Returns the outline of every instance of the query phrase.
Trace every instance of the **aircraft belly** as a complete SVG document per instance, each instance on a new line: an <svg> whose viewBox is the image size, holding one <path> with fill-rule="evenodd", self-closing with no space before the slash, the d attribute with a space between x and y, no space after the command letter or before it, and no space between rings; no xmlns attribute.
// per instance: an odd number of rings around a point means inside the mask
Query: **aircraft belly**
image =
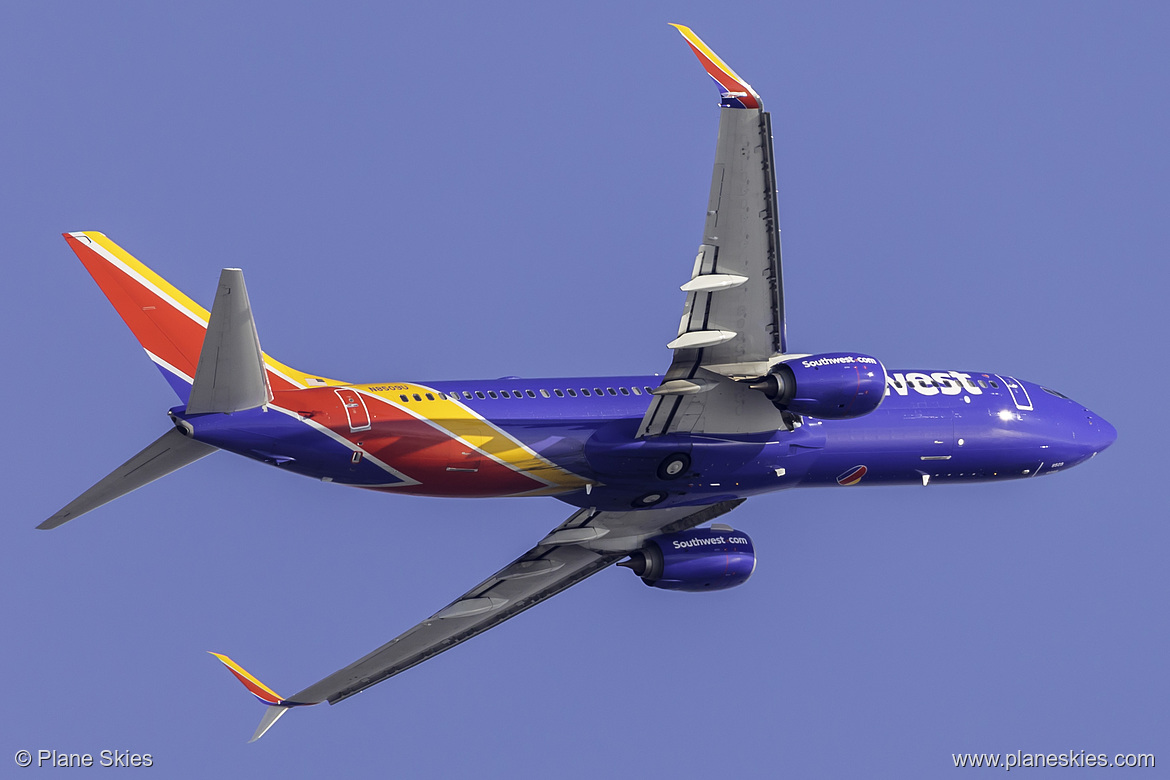
<svg viewBox="0 0 1170 780"><path fill-rule="evenodd" d="M837 421L806 420L805 426L824 430L825 446L803 482L802 486L874 484L920 483L924 468L933 468L933 464L949 461L953 457L954 441L954 412L944 401L926 400L898 401L888 397L878 410L861 418Z"/></svg>

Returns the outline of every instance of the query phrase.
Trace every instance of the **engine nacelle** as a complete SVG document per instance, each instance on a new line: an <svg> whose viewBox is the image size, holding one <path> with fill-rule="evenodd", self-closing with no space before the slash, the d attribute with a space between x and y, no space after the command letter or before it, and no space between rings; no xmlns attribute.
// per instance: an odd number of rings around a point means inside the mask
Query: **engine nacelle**
<svg viewBox="0 0 1170 780"><path fill-rule="evenodd" d="M630 559L619 564L632 570L649 586L671 590L692 591L720 590L740 585L748 579L754 570L756 561L753 544L747 535L723 525L716 525L709 528L701 528L650 538L642 549L633 553Z"/></svg>
<svg viewBox="0 0 1170 780"><path fill-rule="evenodd" d="M862 416L876 410L884 398L886 390L886 375L884 367L876 358L856 353L822 353L794 359L776 365L767 376L751 384L752 388L762 391L780 410L822 419L846 419Z"/></svg>

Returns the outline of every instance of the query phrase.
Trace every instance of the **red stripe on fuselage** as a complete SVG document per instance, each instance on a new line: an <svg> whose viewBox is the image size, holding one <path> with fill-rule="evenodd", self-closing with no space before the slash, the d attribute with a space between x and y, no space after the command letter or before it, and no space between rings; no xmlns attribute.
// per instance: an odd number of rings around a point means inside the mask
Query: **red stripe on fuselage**
<svg viewBox="0 0 1170 780"><path fill-rule="evenodd" d="M420 484L389 488L385 490L423 495L461 497L484 497L513 495L547 487L545 483L515 471L383 399L363 394L370 416L371 429L352 433L343 405L332 388L311 388L289 392L275 392L274 404L310 416L314 422L327 428Z"/></svg>

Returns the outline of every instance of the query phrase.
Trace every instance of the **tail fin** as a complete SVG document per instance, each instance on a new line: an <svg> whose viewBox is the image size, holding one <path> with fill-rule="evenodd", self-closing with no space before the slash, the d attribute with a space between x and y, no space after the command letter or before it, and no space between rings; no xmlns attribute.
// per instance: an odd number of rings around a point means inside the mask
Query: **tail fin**
<svg viewBox="0 0 1170 780"><path fill-rule="evenodd" d="M217 653L209 652L214 656L259 700L263 703L269 705L256 731L249 742L254 742L264 735L288 709L294 706L302 706L302 703L292 702L285 700L227 656Z"/></svg>
<svg viewBox="0 0 1170 780"><path fill-rule="evenodd" d="M189 400L211 314L205 309L101 233L88 231L63 234L68 243L180 398L185 403ZM267 382L271 391L339 383L295 370L261 353Z"/></svg>

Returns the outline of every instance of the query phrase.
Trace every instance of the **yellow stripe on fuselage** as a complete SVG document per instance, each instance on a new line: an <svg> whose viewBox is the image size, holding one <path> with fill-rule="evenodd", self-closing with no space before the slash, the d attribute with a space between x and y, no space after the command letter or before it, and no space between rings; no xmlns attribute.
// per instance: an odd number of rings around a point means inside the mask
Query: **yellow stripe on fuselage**
<svg viewBox="0 0 1170 780"><path fill-rule="evenodd" d="M560 467L548 460L508 433L460 402L449 399L442 393L426 386L408 383L394 383L393 390L381 389L385 385L350 385L354 388L385 401L465 443L487 456L517 471L547 484L550 490L538 489L534 493L557 493L566 488L573 489L583 487L591 481ZM402 403L398 396L404 394L411 398L416 393L425 400ZM426 393L432 394L436 400L426 400Z"/></svg>

